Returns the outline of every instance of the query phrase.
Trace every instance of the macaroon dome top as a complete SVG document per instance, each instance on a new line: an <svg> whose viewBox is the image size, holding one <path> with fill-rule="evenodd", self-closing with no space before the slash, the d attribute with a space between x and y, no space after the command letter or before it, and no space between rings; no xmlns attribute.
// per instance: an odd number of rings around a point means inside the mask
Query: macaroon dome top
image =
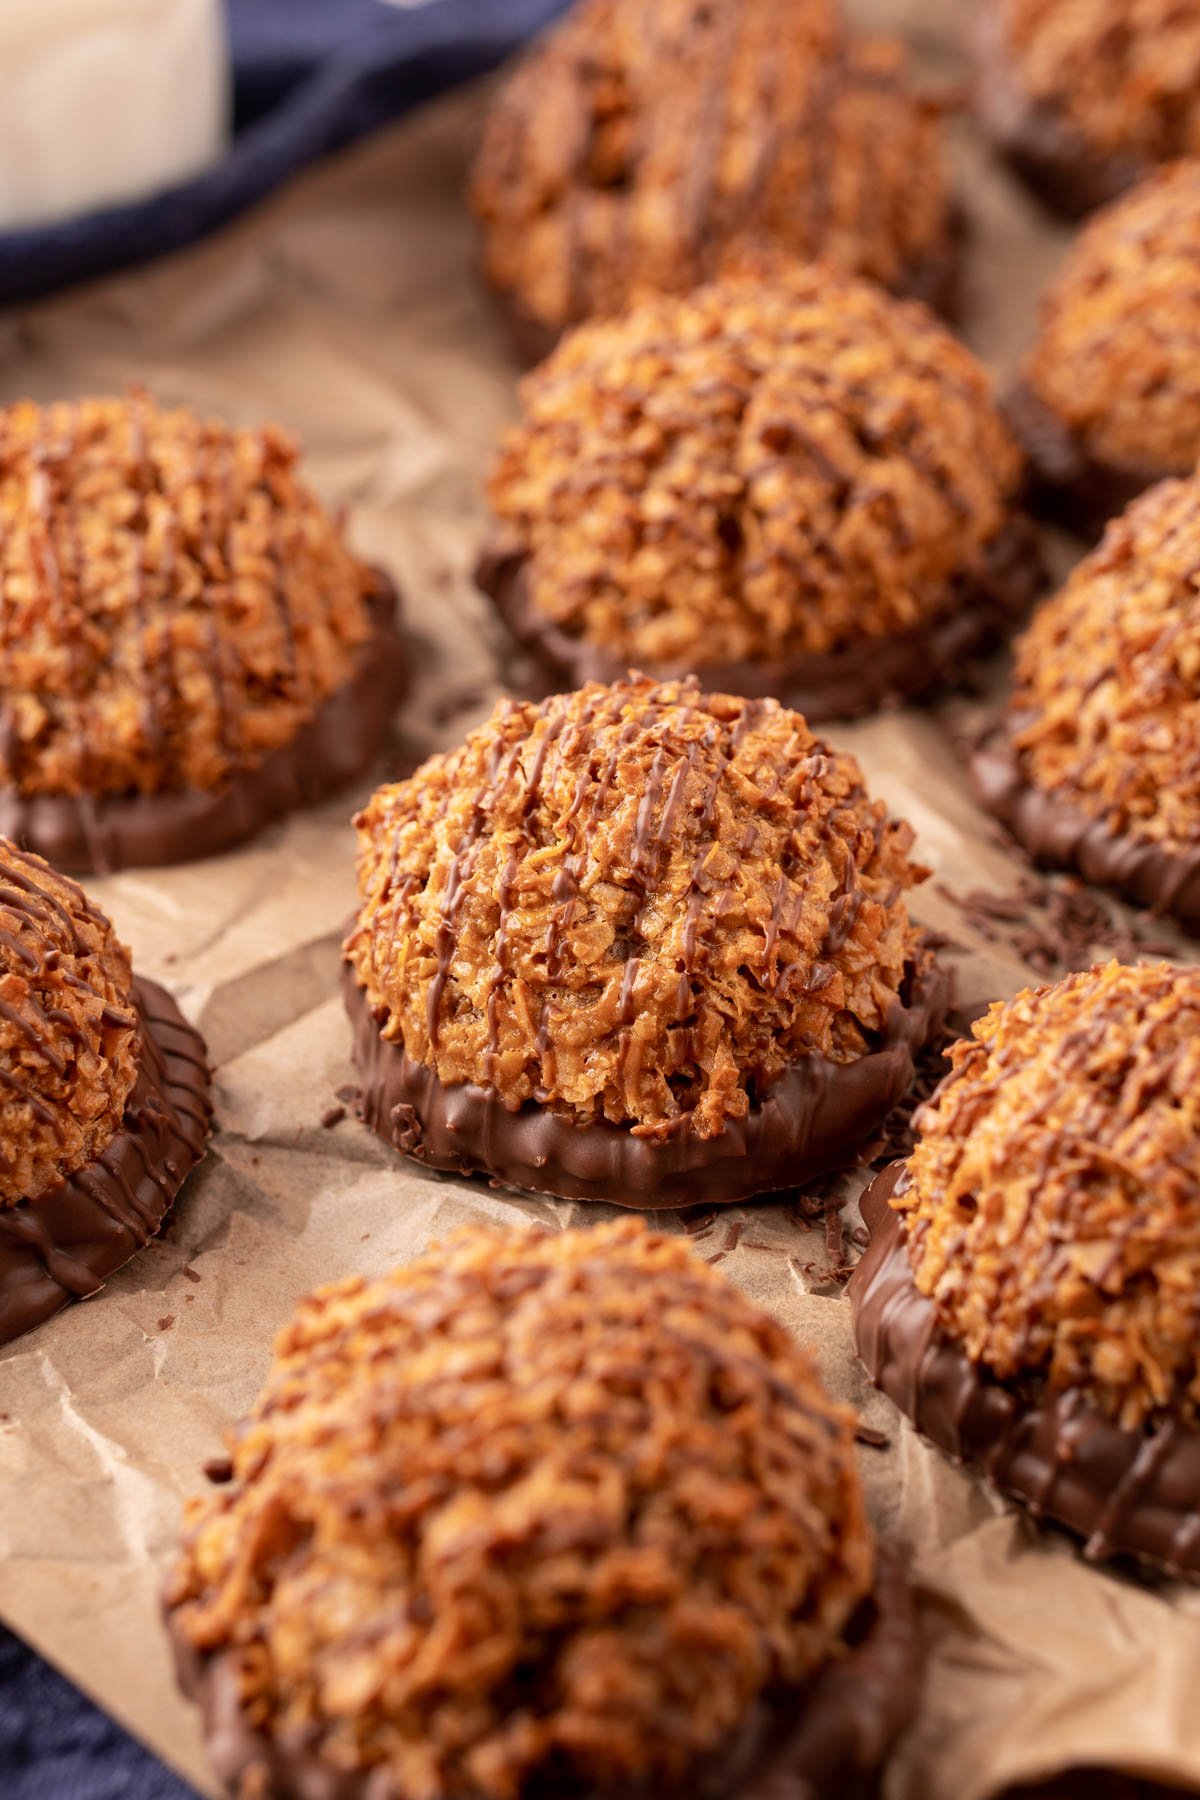
<svg viewBox="0 0 1200 1800"><path fill-rule="evenodd" d="M1194 1425L1200 1405L1195 1348L1196 1295L1200 1288L1200 969L1113 962L995 1005L952 1052L952 1073L917 1119L918 1142L908 1164L909 1185L896 1193L917 1285L934 1303L938 1319L972 1357L1004 1382L1046 1384L1052 1392L1076 1387L1124 1427L1164 1414Z"/></svg>
<svg viewBox="0 0 1200 1800"><path fill-rule="evenodd" d="M769 246L797 257L822 256L898 289L926 278L953 255L953 233L936 108L911 91L905 49L895 40L854 35L830 0L743 0L736 6L715 6L704 0L582 0L520 63L488 116L471 192L485 234L484 272L517 313L547 340L579 319L616 311L641 289L687 292L749 246Z"/></svg>
<svg viewBox="0 0 1200 1800"><path fill-rule="evenodd" d="M237 430L135 395L8 407L0 413L0 661L4 676L0 782L24 795L121 796L219 787L227 776L291 740L331 693L349 679L373 628L369 600L379 578L346 550L338 527L298 479L296 448L279 429Z"/></svg>
<svg viewBox="0 0 1200 1800"><path fill-rule="evenodd" d="M988 569L989 554L1013 518L1023 464L1017 445L992 399L986 371L926 310L826 267L769 262L757 275L745 270L686 296L645 299L618 318L581 327L522 385L522 419L504 438L490 480L495 553L519 559L528 599L561 631L639 666L772 661L863 646L944 618Z"/></svg>
<svg viewBox="0 0 1200 1800"><path fill-rule="evenodd" d="M1022 374L1033 395L1064 424L1092 461L1151 480L1161 475L1190 473L1200 454L1200 159L1163 168L1090 221L1073 243L1063 268L1043 300L1038 333Z"/></svg>
<svg viewBox="0 0 1200 1800"><path fill-rule="evenodd" d="M272 1743L299 1743L328 1770L385 1771L398 1800L467 1793L502 1800L522 1792L678 1788L730 1754L757 1701L804 1684L840 1647L846 1625L871 1584L873 1559L848 1415L828 1400L807 1353L684 1244L629 1221L554 1235L473 1228L378 1282L354 1277L312 1296L280 1338L266 1385L234 1447L232 1484L192 1505L168 1596L175 1633L198 1656L234 1654L240 1714Z"/></svg>
<svg viewBox="0 0 1200 1800"><path fill-rule="evenodd" d="M696 682L660 683L633 677L535 703L508 700L458 749L431 759L407 781L379 790L358 820L360 910L346 953L385 1034L448 1083L469 1081L495 1090L513 1110L532 1100L583 1123L606 1120L654 1138L685 1128L707 1139L747 1113L787 1064L813 1053L847 1063L868 1051L910 975L930 957L906 910L905 893L926 874L909 856L913 834L867 795L857 764L813 736L802 718L775 703L703 694Z"/></svg>

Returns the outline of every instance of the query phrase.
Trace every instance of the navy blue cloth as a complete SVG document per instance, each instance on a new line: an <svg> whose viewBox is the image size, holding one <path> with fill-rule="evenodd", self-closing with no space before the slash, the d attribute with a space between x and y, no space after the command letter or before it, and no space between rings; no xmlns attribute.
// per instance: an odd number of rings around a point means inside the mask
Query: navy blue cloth
<svg viewBox="0 0 1200 1800"><path fill-rule="evenodd" d="M166 254L212 231L262 199L295 171L469 78L486 73L563 9L564 0L434 0L415 8L388 5L382 0L226 0L233 67L234 136L228 152L215 167L146 201L116 207L49 226L0 234L0 306L24 302L74 283Z"/></svg>
<svg viewBox="0 0 1200 1800"><path fill-rule="evenodd" d="M0 1627L0 1792L5 1800L196 1800L193 1790L171 1774L14 1637Z"/></svg>
<svg viewBox="0 0 1200 1800"><path fill-rule="evenodd" d="M370 0L227 0L234 71L234 137L229 153L216 168L143 204L116 208L51 227L0 235L0 305L14 303L178 249L255 204L296 170L498 63L563 8L564 0L436 0L413 11ZM0 1628L0 1795L3 1800L195 1800L193 1793L14 1637Z"/></svg>

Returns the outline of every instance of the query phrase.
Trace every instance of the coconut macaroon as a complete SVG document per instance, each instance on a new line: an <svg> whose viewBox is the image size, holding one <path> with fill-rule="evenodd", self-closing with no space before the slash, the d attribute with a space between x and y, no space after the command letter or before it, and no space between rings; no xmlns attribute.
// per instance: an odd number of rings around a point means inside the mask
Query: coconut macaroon
<svg viewBox="0 0 1200 1800"><path fill-rule="evenodd" d="M511 315L519 348L532 361L545 354L566 326L616 310L642 288L685 293L749 246L767 246L802 259L817 256L943 307L953 306L960 228L947 191L937 106L912 91L906 53L898 40L853 35L830 0L800 0L782 12L775 0L742 0L738 6L714 7L697 0L582 0L521 62L490 111L474 172L471 197L484 232L484 272Z"/></svg>
<svg viewBox="0 0 1200 1800"><path fill-rule="evenodd" d="M295 446L277 429L237 430L134 394L126 398L14 405L0 412L0 827L69 868L179 861L225 848L292 806L305 804L362 771L378 746L401 675L392 593L380 576L348 552L337 525L299 481Z"/></svg>
<svg viewBox="0 0 1200 1800"><path fill-rule="evenodd" d="M1017 646L1012 693L1001 726L976 752L972 767L979 796L1043 866L1072 868L1142 904L1173 915L1190 931L1200 930L1200 589L1200 476L1152 488L1110 526L1099 548L1078 565L1061 591L1041 605Z"/></svg>
<svg viewBox="0 0 1200 1800"><path fill-rule="evenodd" d="M359 913L346 945L348 1002L355 1022L365 1118L392 1143L436 1167L484 1171L522 1188L649 1207L731 1199L798 1183L817 1169L844 1165L911 1082L913 1054L936 1027L945 994L931 955L906 909L905 893L927 873L911 860L912 832L867 796L857 765L813 736L803 719L781 707L633 677L534 704L505 700L460 749L431 759L408 780L380 790L359 818Z"/></svg>
<svg viewBox="0 0 1200 1800"><path fill-rule="evenodd" d="M132 973L128 954L105 917L76 884L0 838L0 1155L0 1205L11 1207L61 1181L68 1173L99 1157L119 1129L136 1076L139 1032L132 999Z"/></svg>
<svg viewBox="0 0 1200 1800"><path fill-rule="evenodd" d="M1163 477L1191 472L1200 458L1200 159L1162 169L1089 223L1071 248L1065 266L1043 300L1039 330L1007 410L1025 446L1041 504L1061 520L1093 536L1136 495Z"/></svg>
<svg viewBox="0 0 1200 1800"><path fill-rule="evenodd" d="M91 1294L158 1230L188 1171L200 1159L208 1133L208 1075L202 1044L162 989L133 977L127 952L105 917L74 882L55 873L41 860L0 837L0 1344L46 1319L73 1298Z"/></svg>
<svg viewBox="0 0 1200 1800"><path fill-rule="evenodd" d="M1114 199L1159 163L1200 154L1200 4L1193 0L1063 0L982 0L978 10L976 105L986 133L1044 200L1074 217Z"/></svg>
<svg viewBox="0 0 1200 1800"><path fill-rule="evenodd" d="M826 1396L809 1356L685 1245L629 1221L557 1235L471 1228L379 1281L350 1278L307 1299L281 1337L261 1396L232 1441L232 1482L191 1506L165 1599L183 1683L204 1702L216 1770L236 1795L387 1794L399 1800L468 1793L489 1800L541 1793L687 1792L701 1775L713 1796L753 1795L772 1774L798 1781L817 1797L845 1792L838 1782L886 1754L912 1703L911 1621L893 1583L890 1610L872 1601L874 1553L853 1452L853 1419Z"/></svg>
<svg viewBox="0 0 1200 1800"><path fill-rule="evenodd" d="M884 1171L863 1203L872 1245L851 1282L859 1350L872 1376L941 1448L982 1463L998 1485L1087 1538L1092 1555L1131 1554L1200 1577L1200 1388L1195 1359L1195 1314L1200 1281L1200 969L1110 963L995 1005L951 1053L952 1072L916 1120L917 1144L909 1160Z"/></svg>
<svg viewBox="0 0 1200 1800"><path fill-rule="evenodd" d="M1040 583L1041 567L1031 527L1017 504L1023 461L979 363L923 309L825 267L771 264L757 274L734 275L687 296L646 299L617 319L581 327L522 386L522 418L502 441L489 486L495 528L477 576L519 639L555 671L573 680L614 678L632 664L667 677L695 670L710 684L749 694L774 694L816 720L859 713L938 684L1024 610Z"/></svg>

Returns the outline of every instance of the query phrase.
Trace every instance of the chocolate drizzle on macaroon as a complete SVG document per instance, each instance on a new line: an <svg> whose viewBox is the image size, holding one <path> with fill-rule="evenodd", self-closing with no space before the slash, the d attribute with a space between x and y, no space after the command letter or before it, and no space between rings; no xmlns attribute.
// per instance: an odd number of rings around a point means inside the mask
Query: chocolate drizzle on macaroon
<svg viewBox="0 0 1200 1800"><path fill-rule="evenodd" d="M518 66L488 116L473 177L471 198L484 232L483 272L510 315L518 352L532 362L547 354L564 329L589 317L613 314L640 291L688 292L750 249L804 259L820 257L950 312L955 307L963 225L949 195L942 158L939 107L910 88L906 51L897 39L859 36L848 29L834 0L791 0L784 30L775 0L741 0L737 6L712 7L699 0L581 0Z"/></svg>
<svg viewBox="0 0 1200 1800"><path fill-rule="evenodd" d="M675 1800L762 1800L786 1790L821 1800L867 1800L914 1703L915 1647L911 1598L893 1569L875 1557L854 1455L852 1417L830 1401L806 1352L683 1243L626 1220L587 1231L515 1233L474 1227L377 1282L354 1277L309 1298L281 1337L261 1398L232 1440L232 1481L191 1505L165 1599L181 1682L204 1707L210 1757L230 1792L293 1800L418 1800L432 1792L494 1800L631 1800L651 1792Z"/></svg>
<svg viewBox="0 0 1200 1800"><path fill-rule="evenodd" d="M1138 495L1163 477L1193 472L1200 450L1200 159L1164 168L1090 222L1072 246L1064 267L1043 299L1038 333L1005 409L1029 457L1031 479L1040 509L1091 537Z"/></svg>
<svg viewBox="0 0 1200 1800"><path fill-rule="evenodd" d="M961 678L969 657L1008 633L1042 586L1042 566L1033 529L1018 506L1021 453L994 403L983 368L926 312L825 267L772 265L756 275L734 275L683 298L645 299L617 319L581 327L523 385L523 418L502 442L488 489L496 525L476 576L520 641L560 678L613 680L632 664L667 680L695 670L710 685L754 696L772 694L816 720L862 713Z"/></svg>
<svg viewBox="0 0 1200 1800"><path fill-rule="evenodd" d="M1087 0L1087 4L1065 5L1059 0L979 0L976 31L976 110L987 136L1046 203L1075 218L1117 198L1161 162L1200 153L1200 9L1176 0Z"/></svg>
<svg viewBox="0 0 1200 1800"><path fill-rule="evenodd" d="M291 808L312 803L365 771L379 746L405 674L392 589L383 577L349 555L335 526L296 477L296 450L279 430L236 431L181 410L166 411L136 392L127 399L15 405L0 411L0 829L64 867L106 869L193 859L232 847Z"/></svg>
<svg viewBox="0 0 1200 1800"><path fill-rule="evenodd" d="M209 1133L209 1074L202 1043L162 988L132 975L126 953L108 923L76 884L56 874L42 861L0 838L0 1344L44 1321L72 1299L92 1294L157 1232L187 1173L201 1158Z"/></svg>
<svg viewBox="0 0 1200 1800"><path fill-rule="evenodd" d="M507 702L457 751L432 759L408 781L380 790L358 821L360 914L347 942L346 998L354 1025L363 1117L391 1143L436 1168L481 1172L531 1191L650 1207L742 1199L848 1163L911 1082L915 1056L943 1015L947 986L905 908L904 893L925 873L910 861L911 832L866 796L856 764L832 751L776 702L703 694L696 682L661 684L633 677L535 704Z"/></svg>
<svg viewBox="0 0 1200 1800"><path fill-rule="evenodd" d="M978 795L1041 865L1070 868L1174 919L1191 932L1200 931L1200 477L1162 482L1111 523L1099 548L1078 565L1060 592L1040 605L1016 649L1012 694L1005 715L973 755L972 774Z"/></svg>
<svg viewBox="0 0 1200 1800"><path fill-rule="evenodd" d="M1134 1557L1174 1574L1200 1579L1200 1391L1195 1354L1197 1296L1200 1291L1200 970L1163 964L1128 967L1112 962L995 1006L951 1052L952 1073L917 1120L919 1138L911 1158L882 1172L863 1202L872 1244L850 1283L858 1350L873 1379L935 1444L955 1456L980 1465L999 1487L1083 1537L1090 1558Z"/></svg>

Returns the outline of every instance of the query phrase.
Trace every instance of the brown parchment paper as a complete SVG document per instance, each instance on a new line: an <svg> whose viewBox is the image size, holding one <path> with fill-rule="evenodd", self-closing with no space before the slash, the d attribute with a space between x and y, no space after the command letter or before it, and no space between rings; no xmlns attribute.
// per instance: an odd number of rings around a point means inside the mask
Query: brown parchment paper
<svg viewBox="0 0 1200 1800"><path fill-rule="evenodd" d="M353 903L351 813L357 795L290 822L248 849L207 864L92 883L145 972L167 982L205 1031L218 1071L219 1130L209 1161L187 1187L170 1230L105 1289L0 1354L0 1614L200 1789L212 1794L193 1714L174 1694L156 1596L182 1502L263 1377L273 1334L303 1290L356 1269L379 1273L465 1220L566 1224L576 1211L420 1173L349 1120L327 1130L320 1121L352 1070L336 985L340 928ZM463 94L313 175L236 230L172 262L0 321L0 399L118 389L137 380L159 395L247 421L276 416L306 439L310 476L327 498L351 509L355 541L395 572L405 592L420 666L389 756L392 769L456 738L483 715L514 667L468 573L482 526L481 477L496 432L515 409L514 375L502 331L473 277L474 238L461 201L464 163L483 99ZM827 1378L888 1440L861 1453L878 1528L907 1557L920 1592L927 1654L921 1713L890 1774L890 1800L979 1800L1072 1765L1107 1765L1200 1789L1200 1596L1089 1570L1065 1539L1042 1535L920 1444L856 1368L845 1300L823 1270L824 1234L791 1205L735 1208L692 1226L700 1249L815 1349ZM956 940L961 1003L973 1009L1031 977L1002 925L981 937L945 892L1014 888L1022 871L995 843L965 791L953 733L972 708L956 702L939 717L906 712L840 732L880 793L913 822L934 875L916 910ZM1064 241L959 126L954 155L974 226L967 333L1001 373L1011 366ZM932 71L955 78L954 38L969 8L955 0L874 0L872 17L911 30Z"/></svg>

